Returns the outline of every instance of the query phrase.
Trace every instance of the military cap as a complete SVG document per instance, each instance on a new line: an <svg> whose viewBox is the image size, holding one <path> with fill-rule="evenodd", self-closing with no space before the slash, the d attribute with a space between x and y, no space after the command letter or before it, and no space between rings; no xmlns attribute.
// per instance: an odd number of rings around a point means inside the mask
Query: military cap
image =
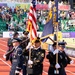
<svg viewBox="0 0 75 75"><path fill-rule="evenodd" d="M27 31L23 31L23 33L24 35L28 35L30 33Z"/></svg>
<svg viewBox="0 0 75 75"><path fill-rule="evenodd" d="M58 45L59 46L63 47L64 49L65 47L65 43L63 42L59 42Z"/></svg>
<svg viewBox="0 0 75 75"><path fill-rule="evenodd" d="M12 40L12 43L17 42L21 42L22 40L20 38L16 38Z"/></svg>
<svg viewBox="0 0 75 75"><path fill-rule="evenodd" d="M39 43L41 41L39 37L37 37L34 42L35 43Z"/></svg>

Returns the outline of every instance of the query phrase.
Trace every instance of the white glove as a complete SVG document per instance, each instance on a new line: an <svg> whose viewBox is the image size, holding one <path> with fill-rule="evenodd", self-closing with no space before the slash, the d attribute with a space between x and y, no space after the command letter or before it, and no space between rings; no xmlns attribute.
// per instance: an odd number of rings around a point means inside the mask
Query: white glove
<svg viewBox="0 0 75 75"><path fill-rule="evenodd" d="M71 59L70 64L73 64L74 62L74 60L72 60Z"/></svg>
<svg viewBox="0 0 75 75"><path fill-rule="evenodd" d="M33 64L33 61L29 60L28 59L28 63L29 65Z"/></svg>
<svg viewBox="0 0 75 75"><path fill-rule="evenodd" d="M27 49L29 49L31 47L32 49L32 46L30 45L33 45L29 42L26 48Z"/></svg>
<svg viewBox="0 0 75 75"><path fill-rule="evenodd" d="M4 53L3 58L6 58L5 54Z"/></svg>
<svg viewBox="0 0 75 75"><path fill-rule="evenodd" d="M57 63L55 66L56 69L60 68L60 65Z"/></svg>
<svg viewBox="0 0 75 75"><path fill-rule="evenodd" d="M15 73L16 75L18 73L19 75L20 72L16 70Z"/></svg>
<svg viewBox="0 0 75 75"><path fill-rule="evenodd" d="M58 53L60 51L56 49L56 50L53 51L53 53L54 55Z"/></svg>

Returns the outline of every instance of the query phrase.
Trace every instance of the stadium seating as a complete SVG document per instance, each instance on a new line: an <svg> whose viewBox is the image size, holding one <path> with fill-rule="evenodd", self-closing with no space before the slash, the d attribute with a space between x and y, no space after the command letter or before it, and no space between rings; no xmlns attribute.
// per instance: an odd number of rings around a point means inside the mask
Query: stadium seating
<svg viewBox="0 0 75 75"><path fill-rule="evenodd" d="M7 30L6 27L6 22L1 19L0 20L0 31L6 31Z"/></svg>
<svg viewBox="0 0 75 75"><path fill-rule="evenodd" d="M0 17L0 31L7 31L6 26L6 21L3 21ZM42 25L38 23L39 29L39 31L43 31L44 25ZM13 15L14 20L18 20L16 21L20 22L20 19L16 16L18 15L14 14ZM22 15L22 17L21 21L23 21L24 17L26 18L26 15ZM23 29L23 28L19 26L20 27L19 30L20 31L24 30ZM16 26L16 25L15 24L15 26Z"/></svg>

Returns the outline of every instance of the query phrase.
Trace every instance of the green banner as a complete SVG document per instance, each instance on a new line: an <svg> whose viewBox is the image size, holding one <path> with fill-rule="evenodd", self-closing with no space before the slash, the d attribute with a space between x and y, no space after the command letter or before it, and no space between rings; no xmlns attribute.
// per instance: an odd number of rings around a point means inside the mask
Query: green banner
<svg viewBox="0 0 75 75"><path fill-rule="evenodd" d="M30 4L16 4L16 6L20 6L20 8L25 9L25 8L28 9L30 8Z"/></svg>
<svg viewBox="0 0 75 75"><path fill-rule="evenodd" d="M74 20L60 20L61 26L61 30L62 32L66 32L75 31L75 25Z"/></svg>

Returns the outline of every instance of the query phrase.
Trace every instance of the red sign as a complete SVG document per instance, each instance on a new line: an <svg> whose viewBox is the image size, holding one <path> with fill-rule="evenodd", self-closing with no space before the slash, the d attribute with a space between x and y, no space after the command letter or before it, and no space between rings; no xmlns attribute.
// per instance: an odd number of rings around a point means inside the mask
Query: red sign
<svg viewBox="0 0 75 75"><path fill-rule="evenodd" d="M37 4L36 6L36 10L48 10L48 5L46 4Z"/></svg>
<svg viewBox="0 0 75 75"><path fill-rule="evenodd" d="M70 9L70 5L59 5L58 8L60 10L69 11Z"/></svg>
<svg viewBox="0 0 75 75"><path fill-rule="evenodd" d="M37 4L36 6L36 10L48 10L49 9L47 4ZM69 11L70 9L70 5L59 5L58 8L60 10Z"/></svg>

